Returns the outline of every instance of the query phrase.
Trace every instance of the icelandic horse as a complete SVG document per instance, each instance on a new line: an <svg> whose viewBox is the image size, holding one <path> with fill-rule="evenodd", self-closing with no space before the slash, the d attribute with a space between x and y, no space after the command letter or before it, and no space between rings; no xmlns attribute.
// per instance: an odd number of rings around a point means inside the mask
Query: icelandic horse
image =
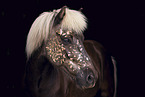
<svg viewBox="0 0 145 97"><path fill-rule="evenodd" d="M109 55L103 46L97 42L92 40L84 40L83 32L87 27L87 18L83 15L81 11L73 10L65 6L60 9L54 10L51 12L44 12L36 19L32 25L27 37L26 49L27 57L27 62L25 71L24 82L24 87L25 97L116 97L117 77L116 63L113 57Z"/></svg>

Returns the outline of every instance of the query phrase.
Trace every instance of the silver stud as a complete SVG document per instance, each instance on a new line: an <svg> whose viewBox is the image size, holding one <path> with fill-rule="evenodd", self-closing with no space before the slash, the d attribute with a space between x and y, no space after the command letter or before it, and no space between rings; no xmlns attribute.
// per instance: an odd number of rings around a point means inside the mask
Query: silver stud
<svg viewBox="0 0 145 97"><path fill-rule="evenodd" d="M72 68L72 65L70 65L70 68Z"/></svg>
<svg viewBox="0 0 145 97"><path fill-rule="evenodd" d="M80 48L80 51L84 50L82 49L84 48Z"/></svg>
<svg viewBox="0 0 145 97"><path fill-rule="evenodd" d="M79 71L80 70L80 66L78 66Z"/></svg>
<svg viewBox="0 0 145 97"><path fill-rule="evenodd" d="M71 55L72 54L68 54L69 58Z"/></svg>
<svg viewBox="0 0 145 97"><path fill-rule="evenodd" d="M70 60L73 60L73 58L70 58Z"/></svg>

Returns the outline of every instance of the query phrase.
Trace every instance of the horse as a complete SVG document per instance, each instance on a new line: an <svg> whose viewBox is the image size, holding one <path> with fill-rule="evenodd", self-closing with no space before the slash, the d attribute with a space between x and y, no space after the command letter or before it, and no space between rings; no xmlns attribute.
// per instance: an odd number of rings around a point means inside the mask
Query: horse
<svg viewBox="0 0 145 97"><path fill-rule="evenodd" d="M38 16L32 25L29 32L27 37L26 50L27 58L25 71L23 83L25 97L116 97L117 85L117 75L116 62L113 56L111 56L103 46L99 43L93 40L84 40L83 32L87 29L87 21L88 21L86 17L80 10L76 10L70 9L66 6L49 12L44 12Z"/></svg>

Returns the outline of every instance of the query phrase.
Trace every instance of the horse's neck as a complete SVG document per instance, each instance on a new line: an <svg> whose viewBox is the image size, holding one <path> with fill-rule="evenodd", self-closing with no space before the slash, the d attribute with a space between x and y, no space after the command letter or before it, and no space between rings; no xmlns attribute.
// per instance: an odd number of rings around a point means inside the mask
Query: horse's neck
<svg viewBox="0 0 145 97"><path fill-rule="evenodd" d="M55 68L53 64L50 63L48 59L45 51L45 46L43 45L35 51L33 53L29 59L28 58L27 64L25 78L25 86L29 91L33 90L32 93L32 94L36 94L32 96L37 97L38 94L41 97L46 97L46 95L50 95L47 97L53 97L54 93L55 93L59 90L60 86L60 73L58 72L60 72L56 67ZM42 91L42 93L39 93L39 91ZM49 93L48 91L49 89Z"/></svg>

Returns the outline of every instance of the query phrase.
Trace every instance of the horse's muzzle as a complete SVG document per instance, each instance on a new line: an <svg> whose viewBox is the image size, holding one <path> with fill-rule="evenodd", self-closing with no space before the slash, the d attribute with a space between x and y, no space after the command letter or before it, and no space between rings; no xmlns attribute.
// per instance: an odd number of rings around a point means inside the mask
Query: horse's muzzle
<svg viewBox="0 0 145 97"><path fill-rule="evenodd" d="M84 89L85 88L93 88L95 86L95 82L96 82L95 76L93 72L90 68L86 67L87 68L82 68L81 70L77 72L76 79L77 83L80 87Z"/></svg>

